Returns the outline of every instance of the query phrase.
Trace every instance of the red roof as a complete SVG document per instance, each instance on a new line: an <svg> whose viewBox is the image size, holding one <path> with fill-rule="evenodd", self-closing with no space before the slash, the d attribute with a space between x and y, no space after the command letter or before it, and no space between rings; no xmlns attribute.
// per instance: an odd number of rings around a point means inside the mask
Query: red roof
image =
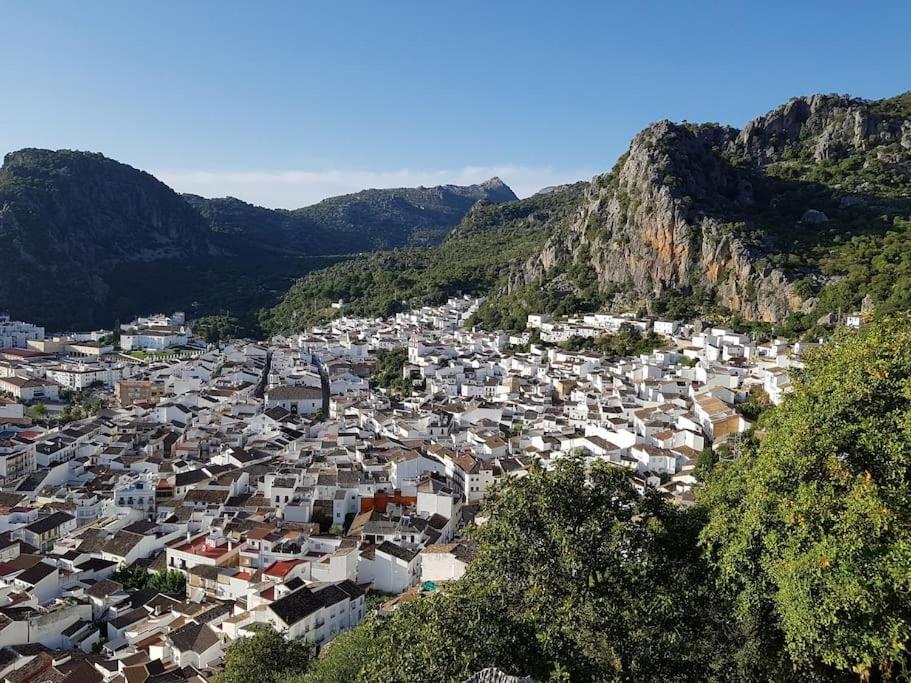
<svg viewBox="0 0 911 683"><path fill-rule="evenodd" d="M274 562L265 569L264 573L271 576L284 577L296 566L303 563L303 560L297 559L284 561L278 561Z"/></svg>
<svg viewBox="0 0 911 683"><path fill-rule="evenodd" d="M218 558L225 555L229 550L227 541L217 546L212 546L208 545L206 536L201 536L189 542L185 543L173 549L175 550L209 558Z"/></svg>
<svg viewBox="0 0 911 683"><path fill-rule="evenodd" d="M5 562L0 562L0 576L6 576L23 570L21 567L17 567Z"/></svg>

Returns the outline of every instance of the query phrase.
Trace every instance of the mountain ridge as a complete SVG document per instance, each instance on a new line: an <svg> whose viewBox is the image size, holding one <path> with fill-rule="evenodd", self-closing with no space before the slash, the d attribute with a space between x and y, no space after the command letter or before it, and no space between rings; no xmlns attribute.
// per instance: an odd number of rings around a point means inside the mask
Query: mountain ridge
<svg viewBox="0 0 911 683"><path fill-rule="evenodd" d="M495 177L483 182L466 186L448 184L429 187L368 189L324 199L314 204L295 209L267 209L233 197L207 198L185 193L184 198L206 218L214 231L235 234L295 252L323 255L387 249L409 246L427 246L439 243L477 201L513 201L518 198L500 178Z"/></svg>
<svg viewBox="0 0 911 683"><path fill-rule="evenodd" d="M434 290L441 296L461 292L490 295L474 320L488 326L523 327L527 313L635 310L670 316L709 316L757 321L792 332L811 329L819 317L865 306L893 311L911 306L904 263L911 265L911 92L882 100L865 100L842 95L813 95L793 99L737 129L716 124L656 122L637 134L611 171L578 184L559 220L548 222L543 243L527 250L526 257L499 265L496 285L462 288L455 285ZM357 311L371 315L389 306L371 306L372 287L332 288L333 295L350 300ZM355 260L304 278L302 289L319 293L323 277L343 282L342 272L360 268ZM388 284L378 299L427 297L410 287ZM548 195L542 193L501 207L521 214L523 205ZM448 239L473 229L471 211ZM416 270L411 278L415 283L440 280ZM312 319L285 306L297 325ZM462 240L462 254L471 254L474 246ZM425 261L433 266L436 257L427 254ZM307 310L325 310L310 302ZM372 282L384 280L375 272Z"/></svg>
<svg viewBox="0 0 911 683"><path fill-rule="evenodd" d="M568 264L581 262L594 270L602 290L623 285L626 295L618 300L628 306L647 304L669 292L689 292L700 289L712 294L717 304L747 319L778 323L793 313L809 312L818 301L795 287L799 279L816 271L812 261L776 265L770 257L818 247L836 230L841 239L857 231L859 221L864 229L876 225L882 214L908 217L908 200L911 196L911 121L898 113L882 112L884 100L872 102L840 95L813 95L793 100L750 122L740 132L728 126L675 124L666 120L653 124L637 135L613 172L597 177L590 186L578 220L564 232L553 235L539 257L534 255L511 285L524 284L552 274ZM816 173L842 161L853 164L872 178L853 177L849 168L834 179ZM803 217L811 210L826 219L812 226ZM876 166L881 165L887 181L880 182Z"/></svg>
<svg viewBox="0 0 911 683"><path fill-rule="evenodd" d="M468 187L404 188L394 191L368 190L355 194L357 206L348 197L330 198L319 204L342 216L355 215L344 230L335 222L319 223L320 216L300 209L290 235L279 233L274 225L284 219L280 213L231 199L229 205L241 205L246 227L253 221L252 234L217 224L197 206L148 173L95 152L26 148L6 154L0 173L0 277L0 307L12 315L55 327L110 325L119 318L165 307L188 308L193 315L214 312L248 315L271 303L298 277L313 268L338 260L335 255L396 247L413 241L438 242L478 199L515 196L502 181ZM429 208L421 222L411 216L424 210L415 200L424 200ZM274 239L265 239L255 231L273 231ZM302 238L293 230L310 230Z"/></svg>

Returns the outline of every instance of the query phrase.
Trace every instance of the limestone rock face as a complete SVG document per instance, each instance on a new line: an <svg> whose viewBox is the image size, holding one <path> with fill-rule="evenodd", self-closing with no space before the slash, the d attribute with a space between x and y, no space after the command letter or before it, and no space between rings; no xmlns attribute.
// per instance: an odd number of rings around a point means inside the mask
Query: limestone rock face
<svg viewBox="0 0 911 683"><path fill-rule="evenodd" d="M794 311L806 310L812 305L795 291L793 276L771 265L772 246L743 228L739 216L752 215L782 198L756 195L753 184L769 163L797 157L812 165L861 151L895 155L895 147L907 148L909 122L876 114L867 102L840 96L816 95L797 99L747 124L743 130L712 124L698 126L661 121L641 131L610 173L592 178L574 219L550 238L542 252L532 258L510 279L510 289L546 277L574 263L588 263L596 274L601 291L617 292L617 304L643 306L672 291L709 293L715 302L748 319L778 322ZM793 223L824 225L830 218L808 205L793 217ZM867 199L845 195L842 200L844 206L863 206Z"/></svg>
<svg viewBox="0 0 911 683"><path fill-rule="evenodd" d="M700 285L713 292L721 304L752 319L777 321L802 305L781 272L758 263L758 255L732 236L723 221L691 207L694 203L718 199L749 204L753 201L751 185L712 154L712 149L733 139L737 132L727 128L695 130L663 120L636 136L628 152L611 174L594 178L587 191L584 202L570 228L553 236L539 256L534 257L524 266L524 281L580 259L590 262L603 289L616 285L626 289L625 303L647 303L669 290L688 290Z"/></svg>
<svg viewBox="0 0 911 683"><path fill-rule="evenodd" d="M737 137L735 145L760 162L765 163L778 159L787 147L797 144L809 144L816 162L838 157L846 151L864 151L884 139L899 141L907 148L910 141L909 121L878 115L865 101L844 96L816 94L808 97L798 98L747 124ZM879 139L870 140L874 135Z"/></svg>

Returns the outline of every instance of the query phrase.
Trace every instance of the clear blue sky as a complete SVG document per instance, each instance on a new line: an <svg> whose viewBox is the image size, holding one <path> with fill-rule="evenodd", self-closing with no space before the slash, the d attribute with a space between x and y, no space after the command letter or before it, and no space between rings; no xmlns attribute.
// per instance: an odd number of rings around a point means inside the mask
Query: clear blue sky
<svg viewBox="0 0 911 683"><path fill-rule="evenodd" d="M53 2L35 2L5 2L0 7L0 94L0 152L30 146L94 150L153 172L181 190L233 195L268 205L295 206L360 186L473 180L497 172L523 195L546 183L578 179L609 168L636 131L659 118L720 121L737 126L796 95L818 92L845 92L873 99L911 89L911 2L828 2L808 0L753 2L435 2L370 1L296 2Z"/></svg>

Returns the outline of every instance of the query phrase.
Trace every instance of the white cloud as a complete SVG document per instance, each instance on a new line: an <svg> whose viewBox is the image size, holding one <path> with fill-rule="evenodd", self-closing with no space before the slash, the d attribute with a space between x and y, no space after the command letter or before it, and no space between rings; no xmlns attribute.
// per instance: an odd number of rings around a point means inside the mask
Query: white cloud
<svg viewBox="0 0 911 683"><path fill-rule="evenodd" d="M254 204L275 208L296 208L315 203L324 198L371 188L430 186L445 184L463 185L477 183L498 175L520 197L529 196L543 187L590 179L596 171L590 169L558 170L548 167L508 165L475 166L446 170L414 170L408 169L384 171L344 170L311 171L293 170L224 171L192 170L164 170L152 171L155 176L176 190L211 197L233 196Z"/></svg>

